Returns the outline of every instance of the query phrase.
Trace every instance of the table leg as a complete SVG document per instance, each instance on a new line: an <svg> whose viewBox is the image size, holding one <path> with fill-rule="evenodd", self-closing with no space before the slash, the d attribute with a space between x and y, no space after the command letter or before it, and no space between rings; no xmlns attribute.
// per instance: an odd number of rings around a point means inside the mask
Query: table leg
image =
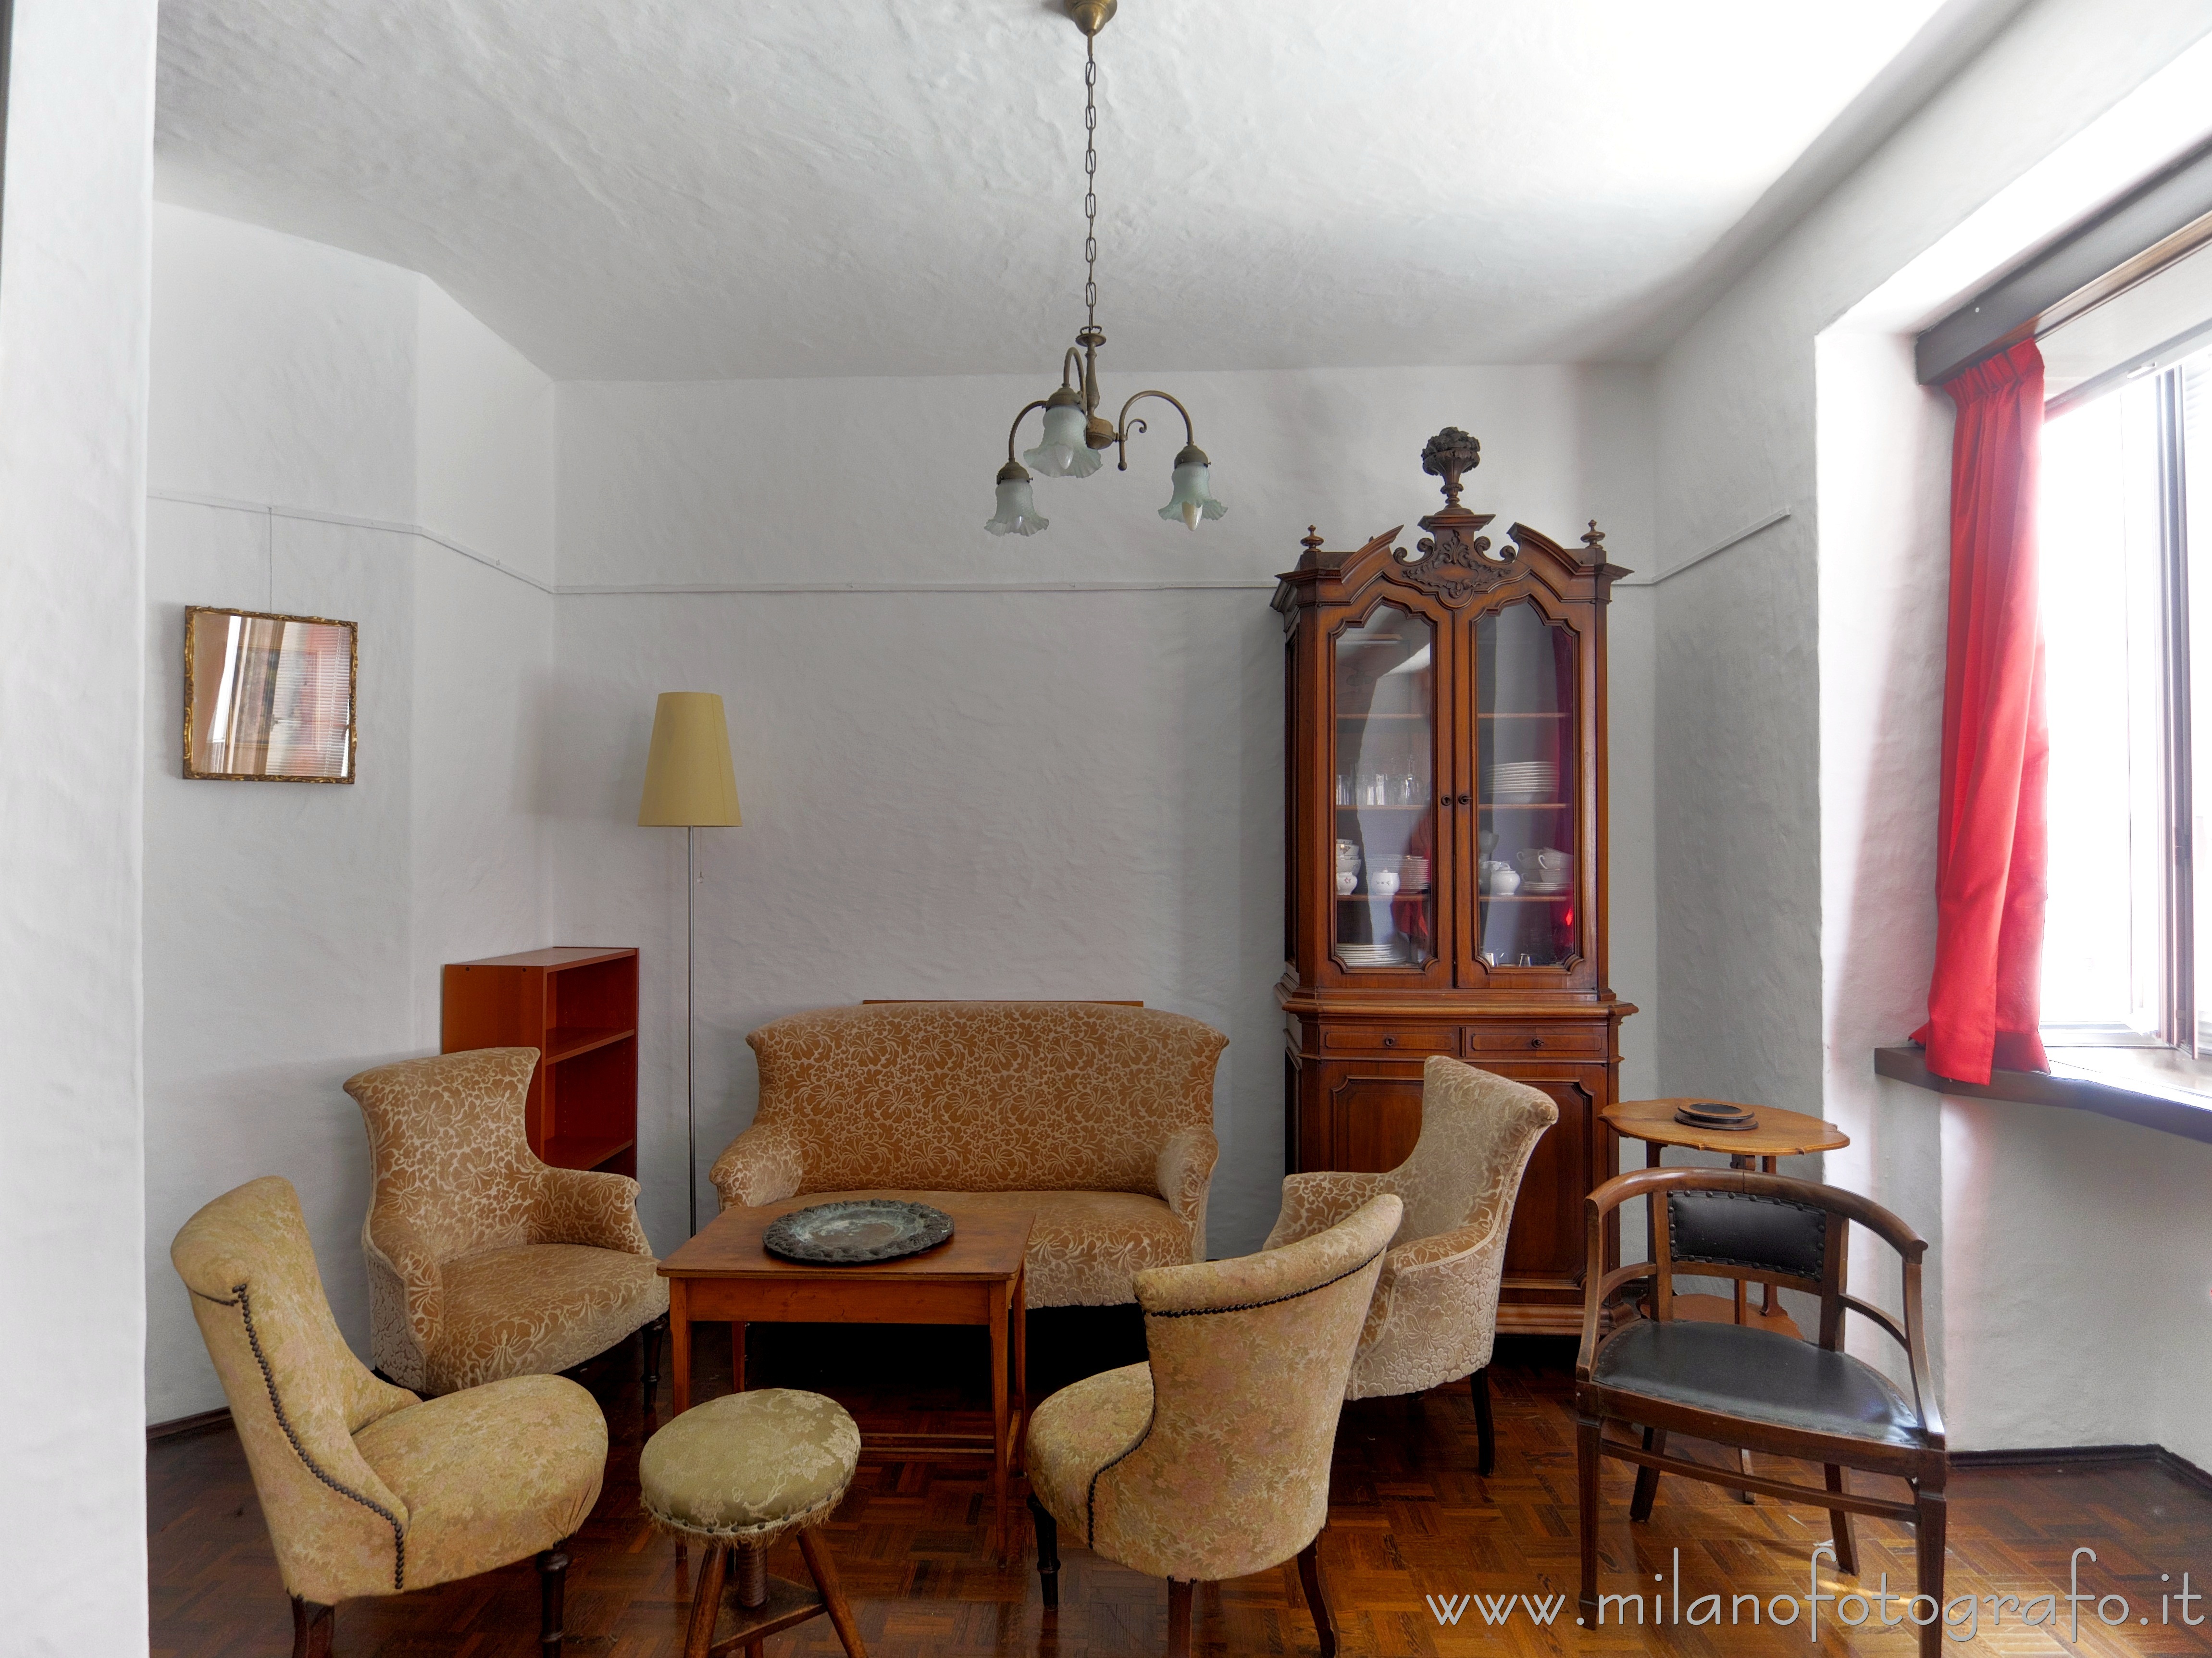
<svg viewBox="0 0 2212 1658"><path fill-rule="evenodd" d="M1008 1480L1011 1448L1008 1417L1009 1394L1009 1316L1012 1306L1012 1282L1004 1280L993 1287L991 1369L994 1428L993 1477L995 1520L1000 1561L1012 1558L1007 1508Z"/></svg>
<svg viewBox="0 0 2212 1658"><path fill-rule="evenodd" d="M1012 1418L1016 1431L1014 1465L1017 1473L1025 1470L1025 1424L1027 1412L1026 1334L1026 1267L1014 1280L1012 1299L1013 1389Z"/></svg>
<svg viewBox="0 0 2212 1658"><path fill-rule="evenodd" d="M672 1364L672 1404L674 1414L680 1415L690 1406L691 1368L690 1331L686 1281L680 1278L671 1278L670 1328Z"/></svg>
<svg viewBox="0 0 2212 1658"><path fill-rule="evenodd" d="M741 1393L746 1389L745 1351L747 1324L733 1321L729 1326L732 1357L732 1391Z"/></svg>

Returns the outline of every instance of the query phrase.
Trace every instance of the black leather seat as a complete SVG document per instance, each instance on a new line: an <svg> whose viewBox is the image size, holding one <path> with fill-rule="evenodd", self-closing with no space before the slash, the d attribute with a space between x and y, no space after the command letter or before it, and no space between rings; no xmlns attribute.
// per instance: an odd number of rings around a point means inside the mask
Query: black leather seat
<svg viewBox="0 0 2212 1658"><path fill-rule="evenodd" d="M1879 1372L1855 1357L1758 1327L1706 1322L1639 1321L1620 1331L1599 1352L1592 1379L1604 1385L1661 1400L1812 1431L1843 1434L1903 1446L1920 1446L1926 1442L1924 1426L1911 1403Z"/></svg>

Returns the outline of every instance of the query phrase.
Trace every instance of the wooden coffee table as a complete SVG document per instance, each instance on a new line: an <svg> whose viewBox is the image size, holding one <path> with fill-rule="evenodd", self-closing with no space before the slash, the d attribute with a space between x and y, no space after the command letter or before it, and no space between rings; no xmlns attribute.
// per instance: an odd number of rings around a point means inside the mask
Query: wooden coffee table
<svg viewBox="0 0 2212 1658"><path fill-rule="evenodd" d="M956 1229L946 1243L899 1260L855 1266L806 1265L776 1259L763 1248L762 1235L774 1218L823 1200L804 1195L760 1206L726 1210L659 1265L669 1282L675 1409L679 1414L690 1406L690 1326L701 1321L730 1325L734 1387L744 1389L744 1326L750 1322L983 1325L991 1332L992 1435L866 1434L862 1455L990 1455L998 1541L1002 1558L1010 1556L1009 1485L1017 1466L1026 1400L1025 1255L1034 1217L1027 1213L979 1213L945 1201Z"/></svg>

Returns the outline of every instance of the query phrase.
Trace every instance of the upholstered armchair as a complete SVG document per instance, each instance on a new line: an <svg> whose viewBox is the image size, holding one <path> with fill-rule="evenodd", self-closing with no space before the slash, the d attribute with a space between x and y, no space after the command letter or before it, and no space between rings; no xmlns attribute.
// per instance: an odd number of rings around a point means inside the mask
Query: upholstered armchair
<svg viewBox="0 0 2212 1658"><path fill-rule="evenodd" d="M635 1211L638 1182L620 1175L548 1167L530 1151L524 1125L525 1098L538 1054L532 1048L489 1048L404 1061L361 1072L343 1084L365 1117L372 1157L372 1199L362 1235L371 1290L372 1355L379 1371L399 1384L434 1396L516 1375L558 1373L584 1362L644 1327L648 1397L657 1376L657 1331L664 1327L669 1293Z"/></svg>
<svg viewBox="0 0 2212 1658"><path fill-rule="evenodd" d="M1496 1451L1486 1373L1492 1357L1508 1230L1522 1177L1538 1139L1559 1117L1555 1102L1534 1089L1438 1055L1425 1064L1421 1132L1411 1155L1398 1168L1383 1173L1317 1172L1285 1177L1281 1212L1265 1248L1277 1248L1328 1227L1382 1193L1394 1193L1404 1201L1404 1223L1385 1260L1348 1381L1347 1398L1409 1394L1468 1376L1477 1418L1480 1473L1492 1473Z"/></svg>
<svg viewBox="0 0 2212 1658"><path fill-rule="evenodd" d="M428 1402L374 1377L348 1349L331 1315L294 1188L280 1177L262 1177L210 1202L181 1228L170 1251L229 1404L293 1606L295 1658L326 1658L338 1601L437 1585L536 1556L544 1581L542 1640L547 1658L560 1653L565 1541L580 1527L600 1493L607 1444L605 1422L590 1394L560 1376L520 1376Z"/></svg>
<svg viewBox="0 0 2212 1658"><path fill-rule="evenodd" d="M1234 1260L1141 1271L1133 1286L1144 1315L1149 1362L1094 1376L1054 1394L1034 1410L1027 1435L1027 1460L1046 1607L1058 1606L1058 1527L1066 1527L1098 1554L1170 1582L1169 1654L1188 1658L1193 1583L1261 1572L1296 1557L1324 1658L1336 1649L1318 1563L1317 1538L1326 1524L1331 1455L1352 1359L1388 1243L1401 1222L1401 1200L1382 1193L1328 1230L1279 1249Z"/></svg>

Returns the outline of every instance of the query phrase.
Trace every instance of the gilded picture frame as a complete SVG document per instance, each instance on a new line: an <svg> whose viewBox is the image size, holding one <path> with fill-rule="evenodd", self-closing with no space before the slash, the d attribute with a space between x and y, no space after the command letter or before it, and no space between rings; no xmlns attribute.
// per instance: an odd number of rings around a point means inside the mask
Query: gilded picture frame
<svg viewBox="0 0 2212 1658"><path fill-rule="evenodd" d="M185 609L182 774L186 780L349 784L356 781L358 628L352 621L194 604Z"/></svg>

